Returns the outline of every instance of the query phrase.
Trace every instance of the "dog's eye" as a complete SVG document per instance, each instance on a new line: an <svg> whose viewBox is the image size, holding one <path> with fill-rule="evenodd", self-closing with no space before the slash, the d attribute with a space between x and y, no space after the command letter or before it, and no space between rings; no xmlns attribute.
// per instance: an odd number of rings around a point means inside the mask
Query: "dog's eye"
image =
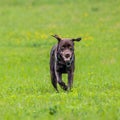
<svg viewBox="0 0 120 120"><path fill-rule="evenodd" d="M64 47L61 47L62 52L64 49Z"/></svg>
<svg viewBox="0 0 120 120"><path fill-rule="evenodd" d="M68 48L71 50L73 50L73 48L71 47Z"/></svg>

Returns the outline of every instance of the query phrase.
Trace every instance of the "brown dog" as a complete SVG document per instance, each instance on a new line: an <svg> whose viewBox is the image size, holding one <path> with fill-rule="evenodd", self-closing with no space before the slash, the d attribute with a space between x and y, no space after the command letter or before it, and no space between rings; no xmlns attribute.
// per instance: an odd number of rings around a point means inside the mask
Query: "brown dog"
<svg viewBox="0 0 120 120"><path fill-rule="evenodd" d="M51 81L55 89L58 91L57 87L57 83L59 83L59 84L64 90L68 90L71 89L73 83L73 79L74 67L75 69L74 64L75 60L74 49L74 41L79 41L82 39L80 38L73 39L69 38L61 38L57 35L53 35L53 37L54 37L58 40L58 44L54 46L53 47L50 54L50 69L51 77ZM68 87L62 80L62 75L63 73L67 73L68 75Z"/></svg>

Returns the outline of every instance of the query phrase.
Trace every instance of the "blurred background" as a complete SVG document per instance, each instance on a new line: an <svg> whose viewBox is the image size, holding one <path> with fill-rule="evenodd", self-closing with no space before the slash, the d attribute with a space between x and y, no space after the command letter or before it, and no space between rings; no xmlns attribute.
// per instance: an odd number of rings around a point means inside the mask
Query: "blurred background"
<svg viewBox="0 0 120 120"><path fill-rule="evenodd" d="M67 120L65 119L74 120L80 119L84 120L88 119L109 120L115 120L120 119L120 71L120 40L119 36L120 32L120 0L71 0L0 0L0 120L11 120L15 119L20 120L29 119L48 119ZM76 44L75 43L76 65L74 80L74 86L72 91L67 93L60 89L60 94L56 93L51 84L49 70L49 54L52 46L58 42L50 36L56 33L62 37L67 37L71 38L82 37L82 41ZM67 84L67 76L63 75L63 79Z"/></svg>

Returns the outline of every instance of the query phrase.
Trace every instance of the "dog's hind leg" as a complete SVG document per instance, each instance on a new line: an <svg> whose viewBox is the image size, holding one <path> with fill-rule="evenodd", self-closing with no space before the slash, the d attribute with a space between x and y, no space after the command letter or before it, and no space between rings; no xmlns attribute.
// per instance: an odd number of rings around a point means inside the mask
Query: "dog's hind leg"
<svg viewBox="0 0 120 120"><path fill-rule="evenodd" d="M73 75L74 75L72 71L68 72L68 90L71 90L73 83Z"/></svg>

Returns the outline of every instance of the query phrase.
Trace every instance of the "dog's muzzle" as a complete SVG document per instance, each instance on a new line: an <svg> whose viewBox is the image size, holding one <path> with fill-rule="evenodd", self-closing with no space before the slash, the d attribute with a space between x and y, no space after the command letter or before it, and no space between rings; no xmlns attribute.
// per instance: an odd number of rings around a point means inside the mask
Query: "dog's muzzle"
<svg viewBox="0 0 120 120"><path fill-rule="evenodd" d="M71 57L65 61L66 66L69 67L70 67L73 61L73 56L69 56Z"/></svg>

